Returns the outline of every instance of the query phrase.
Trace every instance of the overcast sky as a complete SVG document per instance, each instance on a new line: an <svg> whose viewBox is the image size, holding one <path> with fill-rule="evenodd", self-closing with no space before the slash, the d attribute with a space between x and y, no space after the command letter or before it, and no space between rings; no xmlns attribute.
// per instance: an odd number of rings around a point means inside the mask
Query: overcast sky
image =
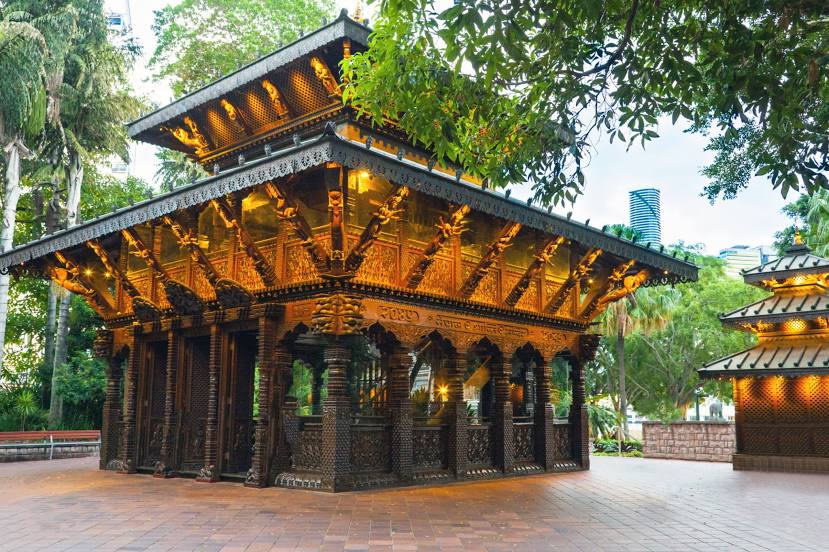
<svg viewBox="0 0 829 552"><path fill-rule="evenodd" d="M626 145L599 140L591 165L586 170L587 181L585 193L572 208L574 219L582 221L589 218L592 226L617 223L628 223L628 190L644 187L661 188L663 243L670 244L682 239L687 243L703 243L710 254L735 244L756 245L771 245L774 232L788 225L789 221L779 211L786 202L767 180L757 178L736 200L726 201L721 200L712 205L700 195L706 182L699 170L712 159L710 153L703 151L707 141L703 136L686 134L668 121L659 128L660 138L648 145L646 151L637 146L626 152ZM168 85L150 82L146 63L156 44L151 29L154 11L176 0L132 0L131 5L133 32L144 48L144 57L136 67L133 84L137 90L162 105L173 99ZM153 181L155 171L154 147L139 144L135 149L134 175ZM353 11L354 1L339 0L338 4ZM513 191L514 197L525 198L529 192L518 188ZM106 4L114 6L123 5L126 0L109 0Z"/></svg>

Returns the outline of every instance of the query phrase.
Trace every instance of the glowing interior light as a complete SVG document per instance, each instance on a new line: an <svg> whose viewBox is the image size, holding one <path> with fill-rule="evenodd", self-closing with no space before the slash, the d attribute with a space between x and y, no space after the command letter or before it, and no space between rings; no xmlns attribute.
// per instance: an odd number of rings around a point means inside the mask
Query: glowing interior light
<svg viewBox="0 0 829 552"><path fill-rule="evenodd" d="M92 270L90 269L86 269L84 272L85 276L91 276L92 274Z"/></svg>

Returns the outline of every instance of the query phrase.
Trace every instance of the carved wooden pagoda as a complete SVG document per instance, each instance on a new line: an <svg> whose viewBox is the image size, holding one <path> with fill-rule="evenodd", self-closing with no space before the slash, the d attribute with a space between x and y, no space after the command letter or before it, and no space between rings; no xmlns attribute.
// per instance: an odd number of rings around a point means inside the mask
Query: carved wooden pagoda
<svg viewBox="0 0 829 552"><path fill-rule="evenodd" d="M492 192L458 168L439 165L392 127L367 128L340 99L339 61L366 47L369 29L343 15L334 22L224 78L133 123L128 130L134 138L187 153L213 173L210 177L1 254L0 268L46 276L87 299L107 324L96 342L97 354L109 361L101 467L125 472L146 471L160 476L191 475L202 481L239 478L254 486L279 485L335 490L588 468L587 420L581 366L595 350L596 337L588 333L591 322L608 304L644 285L676 283L697 277L694 265ZM574 400L568 416L556 419L551 403L551 369L564 365Z"/></svg>
<svg viewBox="0 0 829 552"><path fill-rule="evenodd" d="M699 370L701 377L730 378L733 384L736 413L736 452L733 457L733 467L738 470L829 471L829 294L829 260L813 255L797 234L794 245L787 249L784 257L743 272L745 282L772 292L770 297L720 316L722 324L757 334L758 346L712 362Z"/></svg>

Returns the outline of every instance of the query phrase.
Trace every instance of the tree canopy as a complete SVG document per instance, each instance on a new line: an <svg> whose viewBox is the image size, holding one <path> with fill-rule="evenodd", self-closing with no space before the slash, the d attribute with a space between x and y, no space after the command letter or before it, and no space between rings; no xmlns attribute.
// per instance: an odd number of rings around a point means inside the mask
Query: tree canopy
<svg viewBox="0 0 829 552"><path fill-rule="evenodd" d="M156 79L170 78L174 94L181 95L217 79L299 37L302 30L309 31L320 26L322 18L333 14L335 4L330 0L285 0L281 2L266 0L184 0L174 5L169 5L155 12L153 30L159 40L150 61Z"/></svg>
<svg viewBox="0 0 829 552"><path fill-rule="evenodd" d="M829 167L829 74L829 5L819 1L687 0L667 2L568 0L561 2L485 2L457 0L450 6L435 1L383 0L369 51L353 56L343 64L347 85L344 96L376 123L390 116L410 135L442 159L457 163L501 186L527 179L533 186L535 198L548 205L574 200L585 184L583 169L589 161L598 132L608 133L610 139L644 144L656 138L659 117L668 116L727 143L712 145L725 151L722 164L739 165L740 171L731 175L712 168L706 193L712 198L734 196L752 174L764 175L785 194L793 188L811 192L828 184L824 173Z"/></svg>

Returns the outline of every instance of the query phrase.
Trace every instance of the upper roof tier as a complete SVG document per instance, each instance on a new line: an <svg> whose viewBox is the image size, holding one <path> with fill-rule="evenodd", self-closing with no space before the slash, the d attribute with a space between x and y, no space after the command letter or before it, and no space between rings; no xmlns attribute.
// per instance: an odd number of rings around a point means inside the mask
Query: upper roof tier
<svg viewBox="0 0 829 552"><path fill-rule="evenodd" d="M183 152L207 166L217 163L223 167L236 162L235 156L253 149L261 150L261 145L277 136L318 132L321 122L341 115L344 109L340 93L339 62L352 52L363 51L367 46L370 29L348 17L344 9L337 19L285 46L135 121L128 126L128 135L134 139Z"/></svg>
<svg viewBox="0 0 829 552"><path fill-rule="evenodd" d="M784 256L743 272L744 282L771 290L813 283L818 280L822 281L826 279L815 277L829 275L829 260L812 254L810 249L806 244L797 243L786 249Z"/></svg>

